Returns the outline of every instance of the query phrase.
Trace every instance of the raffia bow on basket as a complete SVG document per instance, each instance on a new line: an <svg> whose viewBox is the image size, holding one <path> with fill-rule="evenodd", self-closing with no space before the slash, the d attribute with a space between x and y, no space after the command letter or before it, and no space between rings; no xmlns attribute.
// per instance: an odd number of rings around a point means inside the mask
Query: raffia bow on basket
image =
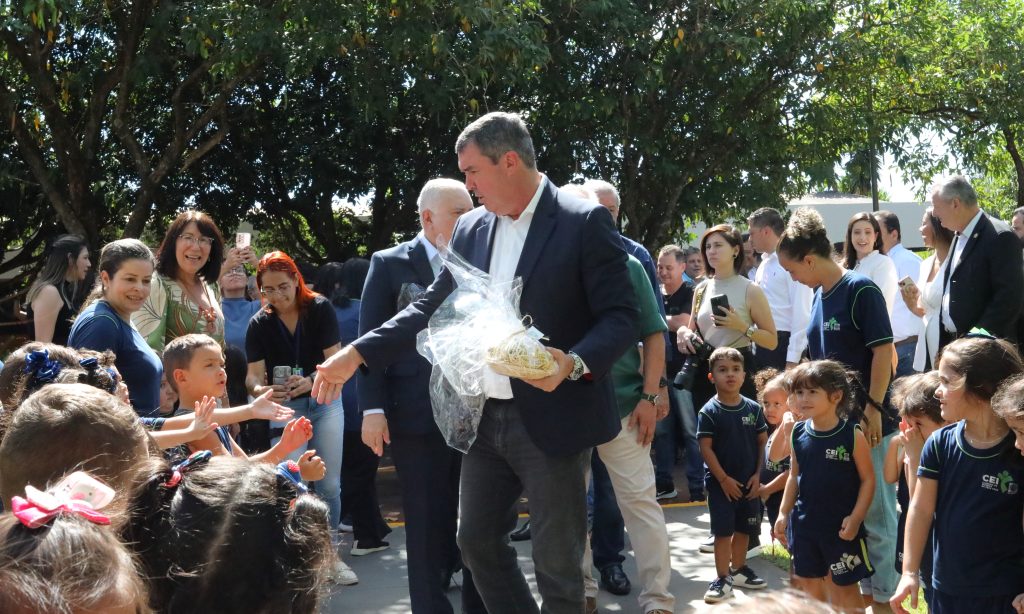
<svg viewBox="0 0 1024 614"><path fill-rule="evenodd" d="M504 338L501 342L487 349L486 360L487 365L498 374L525 380L533 380L545 378L556 373L558 366L553 357L540 341L542 337L538 338L533 334L537 330L531 328L532 318L528 315L523 317L521 328Z"/></svg>

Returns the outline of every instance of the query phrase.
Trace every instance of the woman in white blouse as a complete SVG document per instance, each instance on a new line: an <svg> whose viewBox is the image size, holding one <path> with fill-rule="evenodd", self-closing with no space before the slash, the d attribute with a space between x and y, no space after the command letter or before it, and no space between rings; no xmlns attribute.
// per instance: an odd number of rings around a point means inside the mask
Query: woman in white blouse
<svg viewBox="0 0 1024 614"><path fill-rule="evenodd" d="M917 285L910 284L901 286L900 290L902 298L911 312L922 318L922 334L919 334L913 370L920 372L931 370L935 364L935 356L939 343L940 310L942 299L942 285L947 264L947 259L954 237L953 232L943 226L932 214L930 206L925 212L920 230L925 246L934 249L934 253L922 261Z"/></svg>
<svg viewBox="0 0 1024 614"><path fill-rule="evenodd" d="M869 278L880 288L891 316L898 289L898 279L896 267L892 260L881 253L882 241L879 223L870 213L862 212L853 216L848 223L844 248L844 267L848 270L853 270Z"/></svg>

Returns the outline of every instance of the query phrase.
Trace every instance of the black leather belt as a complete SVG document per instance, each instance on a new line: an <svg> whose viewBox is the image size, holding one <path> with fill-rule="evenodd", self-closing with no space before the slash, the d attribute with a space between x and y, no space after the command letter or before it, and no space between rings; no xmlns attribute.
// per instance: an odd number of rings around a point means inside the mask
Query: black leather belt
<svg viewBox="0 0 1024 614"><path fill-rule="evenodd" d="M918 340L918 336L914 335L916 336L911 336L899 341L895 342L894 345L895 347L899 347L911 344L917 344Z"/></svg>

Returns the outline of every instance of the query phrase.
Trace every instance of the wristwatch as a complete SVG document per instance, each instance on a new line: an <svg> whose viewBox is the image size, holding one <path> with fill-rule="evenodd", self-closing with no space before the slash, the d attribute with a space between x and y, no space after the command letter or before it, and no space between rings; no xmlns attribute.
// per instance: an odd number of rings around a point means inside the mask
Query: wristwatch
<svg viewBox="0 0 1024 614"><path fill-rule="evenodd" d="M647 401L654 405L657 405L660 397L660 395L656 394L649 394L641 392L640 396L641 400Z"/></svg>
<svg viewBox="0 0 1024 614"><path fill-rule="evenodd" d="M756 328L753 324L748 327L744 333L744 334L748 339L752 339L753 336L756 330Z"/></svg>
<svg viewBox="0 0 1024 614"><path fill-rule="evenodd" d="M569 380L576 381L580 379L584 374L585 366L581 357L574 352L570 351L568 355L573 361L573 368L568 377Z"/></svg>

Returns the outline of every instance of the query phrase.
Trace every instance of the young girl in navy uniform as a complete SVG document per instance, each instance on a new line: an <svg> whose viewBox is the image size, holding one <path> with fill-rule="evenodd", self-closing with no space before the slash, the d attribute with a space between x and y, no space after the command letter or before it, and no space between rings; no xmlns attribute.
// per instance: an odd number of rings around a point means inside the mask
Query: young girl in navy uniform
<svg viewBox="0 0 1024 614"><path fill-rule="evenodd" d="M992 400L992 408L998 416L1005 420L1015 437L1015 446L1024 456L1024 375L1015 375L1004 382L997 391ZM1013 599L1012 605L1017 614L1024 614L1024 591Z"/></svg>
<svg viewBox="0 0 1024 614"><path fill-rule="evenodd" d="M895 564L896 571L901 574L904 555L903 550L906 520L909 509L910 499L916 486L921 454L924 443L934 432L946 425L941 415L941 406L935 394L939 384L939 376L935 370L925 373L901 377L894 386L892 398L894 406L898 408L901 418L900 433L891 440L884 464L884 479L890 484L897 483L897 497L900 508ZM922 556L920 575L926 603L931 603L931 586L932 556L931 537L929 533Z"/></svg>
<svg viewBox="0 0 1024 614"><path fill-rule="evenodd" d="M788 542L792 554L793 586L822 601L828 600L837 609L860 610L863 606L858 583L874 572L868 557L862 524L874 493L874 473L867 441L854 420L847 420L853 397L847 371L836 361L822 360L799 365L788 375L792 403L806 419L793 426L791 445L791 474L787 484L775 530L776 537ZM785 533L792 513L791 535Z"/></svg>
<svg viewBox="0 0 1024 614"><path fill-rule="evenodd" d="M761 487L759 492L769 523L769 527L773 527L778 517L783 493L789 472L789 458L788 445L779 457L773 457L771 451L774 443L788 437L789 432L782 428L783 418L789 412L787 400L788 394L784 384L784 376L772 367L760 371L754 376L755 385L758 391L758 399L762 407L768 428L768 439L765 462L761 474ZM781 450L782 446L775 445Z"/></svg>
<svg viewBox="0 0 1024 614"><path fill-rule="evenodd" d="M1013 448L1014 437L1006 423L993 410L992 399L1001 382L1024 371L1020 356L1010 343L985 336L971 335L945 346L938 362L940 382L936 394L940 401L942 418L955 423L938 430L925 442L906 525L903 570L897 590L889 602L895 612L906 612L902 604L909 594L911 607L915 607L921 582L919 573L929 529L933 529L933 566L930 611L934 614L969 612L978 614L1014 612L1013 601L1024 585L1024 533L1022 529L1024 464Z"/></svg>

